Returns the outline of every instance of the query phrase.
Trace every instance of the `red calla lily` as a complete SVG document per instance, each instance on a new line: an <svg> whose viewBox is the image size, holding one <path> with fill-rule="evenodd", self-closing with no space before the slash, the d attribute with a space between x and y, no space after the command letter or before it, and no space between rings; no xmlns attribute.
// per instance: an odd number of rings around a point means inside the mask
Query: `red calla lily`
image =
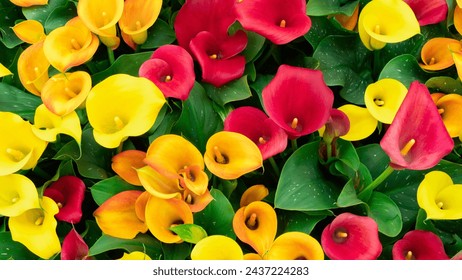
<svg viewBox="0 0 462 280"><path fill-rule="evenodd" d="M73 227L70 232L66 236L63 241L62 245L61 256L61 260L83 260L92 259L88 256L89 250L88 246L83 239Z"/></svg>
<svg viewBox="0 0 462 280"><path fill-rule="evenodd" d="M392 251L392 255L394 260L448 260L449 258L445 252L443 243L439 237L431 231L419 230L413 230L406 233L401 240L398 240L394 245Z"/></svg>
<svg viewBox="0 0 462 280"><path fill-rule="evenodd" d="M431 1L425 0L404 0L411 8L414 12L418 21L420 26L423 26L438 23L446 19L448 11L448 6L445 0L435 0Z"/></svg>

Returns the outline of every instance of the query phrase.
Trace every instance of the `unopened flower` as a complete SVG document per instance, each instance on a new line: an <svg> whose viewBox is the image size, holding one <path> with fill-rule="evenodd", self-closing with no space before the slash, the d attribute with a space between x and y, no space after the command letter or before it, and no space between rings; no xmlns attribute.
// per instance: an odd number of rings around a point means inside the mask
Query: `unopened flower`
<svg viewBox="0 0 462 280"><path fill-rule="evenodd" d="M448 260L449 258L445 252L443 243L439 237L434 233L430 231L420 230L411 230L404 235L402 239L399 240L393 245L392 254L394 260Z"/></svg>
<svg viewBox="0 0 462 280"><path fill-rule="evenodd" d="M324 260L324 253L320 243L316 239L309 235L305 233L299 232L287 232L282 234L275 239L268 252L264 256L264 260Z"/></svg>
<svg viewBox="0 0 462 280"><path fill-rule="evenodd" d="M0 201L0 215L10 217L18 216L19 215L30 209L37 208L39 207L39 198L36 186L30 179L23 175L19 174L8 174L10 175L0 176L0 186L2 186L2 195Z"/></svg>
<svg viewBox="0 0 462 280"><path fill-rule="evenodd" d="M196 244L191 252L191 259L194 260L242 260L244 256L241 248L237 242L229 237L221 235L212 235L205 238L201 240Z"/></svg>
<svg viewBox="0 0 462 280"><path fill-rule="evenodd" d="M89 247L88 246L78 232L73 228L69 232L65 237L62 244L61 256L61 260L82 260L91 259L88 255L89 251Z"/></svg>
<svg viewBox="0 0 462 280"><path fill-rule="evenodd" d="M147 29L153 25L157 19L161 9L162 5L162 0L125 0L123 9L123 13L118 22L121 31L129 36L133 42L139 45L144 43L147 38Z"/></svg>
<svg viewBox="0 0 462 280"><path fill-rule="evenodd" d="M136 170L145 166L144 160L146 156L146 152L138 150L127 150L119 153L112 157L112 163L111 167L119 176L127 182L133 185L140 186L142 185L139 178Z"/></svg>
<svg viewBox="0 0 462 280"><path fill-rule="evenodd" d="M21 22L17 24L12 28L17 37L21 39L23 41L27 43L32 44L36 43L45 39L46 35L44 31L44 27L43 26L39 21L30 19L31 20L26 20Z"/></svg>

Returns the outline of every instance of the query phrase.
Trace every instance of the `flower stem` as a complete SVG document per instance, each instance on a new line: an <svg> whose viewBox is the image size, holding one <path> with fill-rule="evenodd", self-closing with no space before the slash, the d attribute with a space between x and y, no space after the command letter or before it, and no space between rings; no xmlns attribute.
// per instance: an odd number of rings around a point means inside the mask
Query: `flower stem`
<svg viewBox="0 0 462 280"><path fill-rule="evenodd" d="M113 64L115 60L114 55L114 53L112 49L113 48L107 47L107 51L110 65L112 65Z"/></svg>
<svg viewBox="0 0 462 280"><path fill-rule="evenodd" d="M389 164L386 169L376 178L368 185L361 191L358 193L358 197L360 198L368 193L373 191L376 188L390 175L391 175L394 170Z"/></svg>
<svg viewBox="0 0 462 280"><path fill-rule="evenodd" d="M298 148L297 140L296 139L292 139L291 142L292 151L295 152Z"/></svg>
<svg viewBox="0 0 462 280"><path fill-rule="evenodd" d="M280 170L274 158L272 157L268 158L268 159L277 177L281 176L280 175Z"/></svg>

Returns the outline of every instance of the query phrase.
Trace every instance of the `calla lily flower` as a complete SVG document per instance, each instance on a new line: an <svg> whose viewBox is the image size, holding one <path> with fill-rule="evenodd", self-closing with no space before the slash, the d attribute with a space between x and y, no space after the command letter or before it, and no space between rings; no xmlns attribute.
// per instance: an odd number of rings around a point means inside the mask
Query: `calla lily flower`
<svg viewBox="0 0 462 280"><path fill-rule="evenodd" d="M186 188L183 192L182 197L183 200L189 205L191 212L195 213L198 212L202 211L210 202L214 200L213 196L211 195L209 190L207 188L204 193L200 195L198 195Z"/></svg>
<svg viewBox="0 0 462 280"><path fill-rule="evenodd" d="M48 70L50 66L50 63L45 55L44 50L44 40L37 43L32 45L31 45L24 50L19 57L17 62L18 74L20 80L25 89L35 95L40 96L43 87L49 78L48 74Z"/></svg>
<svg viewBox="0 0 462 280"><path fill-rule="evenodd" d="M20 215L15 217L10 217L8 225L12 236L12 240L19 242L26 246L31 252L43 259L48 259L60 252L61 246L59 238L56 232L57 222L53 215L58 213L59 209L56 203L51 198L43 197L40 204L40 208L33 208L26 211Z"/></svg>
<svg viewBox="0 0 462 280"><path fill-rule="evenodd" d="M319 150L321 159L326 160L331 157L337 155L337 139L342 136L346 135L350 129L350 122L346 114L340 110L332 108L329 118L325 125L318 130L320 136L322 136L322 140L321 145Z"/></svg>
<svg viewBox="0 0 462 280"><path fill-rule="evenodd" d="M13 73L7 68L2 64L0 62L0 77L9 76L7 75L12 75Z"/></svg>
<svg viewBox="0 0 462 280"><path fill-rule="evenodd" d="M285 0L256 0L252 1L238 0L234 2L237 19L245 29L259 34L268 39L274 43L279 45L286 44L307 33L311 27L311 21L306 12L306 0L299 0L291 1L289 5Z"/></svg>
<svg viewBox="0 0 462 280"><path fill-rule="evenodd" d="M74 228L73 227L65 237L62 244L61 256L61 260L83 260L92 259L88 256L89 250L88 246L78 232Z"/></svg>
<svg viewBox="0 0 462 280"><path fill-rule="evenodd" d="M116 49L120 43L120 38L117 37L117 32L116 25L123 13L124 5L124 0L103 0L99 1L85 0L79 0L77 6L77 13L78 15L87 27L89 29L98 36L103 44L112 49Z"/></svg>
<svg viewBox="0 0 462 280"><path fill-rule="evenodd" d="M363 42L364 46L370 50L377 50L382 48L388 43L396 43L404 41L415 35L420 33L420 26L414 12L408 4L401 0L374 0L367 3L363 8L359 16L358 29L361 41Z"/></svg>
<svg viewBox="0 0 462 280"><path fill-rule="evenodd" d="M426 211L427 219L438 220L453 220L462 219L462 206L460 202L462 198L462 184L454 184L450 176L442 171L432 171L426 174L424 179L420 184L417 190L417 201L420 207Z"/></svg>
<svg viewBox="0 0 462 280"><path fill-rule="evenodd" d="M72 112L62 117L50 112L44 104L40 104L36 109L34 117L34 124L32 128L33 133L39 138L45 141L50 142L55 142L58 134L65 134L70 136L76 140L80 145L82 133L82 129L80 124L80 120L76 112Z"/></svg>
<svg viewBox="0 0 462 280"><path fill-rule="evenodd" d="M228 115L224 121L224 131L231 131L240 133L251 139L259 148L262 154L263 160L267 159L284 151L287 146L287 140L288 138L286 132L280 127L261 110L250 106L243 106L235 109L230 113Z"/></svg>
<svg viewBox="0 0 462 280"><path fill-rule="evenodd" d="M157 171L151 167L147 165L136 170L140 182L146 191L152 195L164 199L177 198L181 197L181 194L183 190L180 186L178 178L174 177L168 177L161 174Z"/></svg>
<svg viewBox="0 0 462 280"><path fill-rule="evenodd" d="M20 170L26 170L34 168L44 151L47 145L47 142L40 139L32 132L32 125L28 122L23 120L19 115L9 112L0 112L0 131L2 131L2 137L0 137L0 176L8 175Z"/></svg>
<svg viewBox="0 0 462 280"><path fill-rule="evenodd" d="M75 17L69 21L63 26L55 29L48 34L45 39L43 48L46 57L52 66L61 72L65 72L71 68L71 67L78 66L90 60L95 53L99 45L99 41L96 35L95 35L87 28L79 17Z"/></svg>
<svg viewBox="0 0 462 280"><path fill-rule="evenodd" d="M3 216L12 217L17 216L21 214L30 209L39 207L39 198L38 193L36 187L32 181L24 175L18 174L9 174L11 175L0 176L0 186L2 186L2 190L0 193L0 215Z"/></svg>
<svg viewBox="0 0 462 280"><path fill-rule="evenodd" d="M213 235L204 238L197 243L194 247L191 252L191 259L194 260L243 260L244 256L241 248L237 242L229 237L221 235Z"/></svg>
<svg viewBox="0 0 462 280"><path fill-rule="evenodd" d="M419 64L423 69L431 71L436 71L445 69L451 67L454 63L454 59L452 53L462 51L462 46L461 42L455 39L442 37L438 37L430 39L426 42L422 48L421 53L421 57L422 63Z"/></svg>
<svg viewBox="0 0 462 280"><path fill-rule="evenodd" d="M43 25L38 21L36 20L26 20L17 24L12 28L17 37L21 39L23 41L30 44L38 43L40 41L44 40L46 36Z"/></svg>
<svg viewBox="0 0 462 280"><path fill-rule="evenodd" d="M244 207L255 201L260 201L269 195L269 190L265 186L261 184L257 184L252 186L245 190L241 197L240 202L240 207Z"/></svg>
<svg viewBox="0 0 462 280"><path fill-rule="evenodd" d="M181 243L182 239L172 231L169 229L173 226L183 224L193 224L193 215L187 203L180 199L175 198L171 199L162 199L152 195L147 202L145 215L146 219L146 223L151 233L160 241L166 243Z"/></svg>
<svg viewBox="0 0 462 280"><path fill-rule="evenodd" d="M107 78L93 87L88 96L86 102L86 109L90 124L94 129L93 133L97 143L106 148L116 148L130 136L139 136L147 132L153 125L161 108L165 104L165 99L162 93L152 82L145 78L132 76L124 74L116 74Z"/></svg>
<svg viewBox="0 0 462 280"><path fill-rule="evenodd" d="M118 260L152 260L148 255L142 252L138 251L135 251L128 254L124 252L123 256Z"/></svg>
<svg viewBox="0 0 462 280"><path fill-rule="evenodd" d="M309 235L301 232L286 232L277 237L274 241L269 251L265 254L264 259L269 260L324 260L324 253L320 243L316 239Z"/></svg>
<svg viewBox="0 0 462 280"><path fill-rule="evenodd" d="M411 8L414 12L419 23L421 27L422 26L438 23L445 20L448 12L448 5L445 0L428 1L422 0L404 0Z"/></svg>
<svg viewBox="0 0 462 280"><path fill-rule="evenodd" d="M48 4L48 0L10 0L14 5L22 7L28 7L35 6L44 5Z"/></svg>
<svg viewBox="0 0 462 280"><path fill-rule="evenodd" d="M307 135L321 128L328 120L333 103L334 97L331 89L324 82L322 71L286 65L281 65L278 69L276 75L262 91L263 104L266 112L273 121L287 132L290 139L294 139L304 135Z"/></svg>
<svg viewBox="0 0 462 280"><path fill-rule="evenodd" d="M462 251L460 251L452 257L451 260L462 260Z"/></svg>
<svg viewBox="0 0 462 280"><path fill-rule="evenodd" d="M41 98L47 109L57 115L62 116L66 115L85 105L85 101L91 89L92 85L91 75L84 71L78 71L70 73L62 73L52 76L45 84L41 92Z"/></svg>
<svg viewBox="0 0 462 280"><path fill-rule="evenodd" d="M233 228L236 235L240 240L250 245L260 256L264 256L271 246L275 238L277 230L277 218L275 210L268 203L260 201L254 201L248 205L240 208L235 214L233 221Z"/></svg>
<svg viewBox="0 0 462 280"><path fill-rule="evenodd" d="M324 228L321 238L321 243L325 253L331 260L374 260L382 253L382 245L379 239L378 226L374 219L366 216L359 216L348 212L344 212L336 217L334 219L329 225Z"/></svg>
<svg viewBox="0 0 462 280"><path fill-rule="evenodd" d="M414 80L411 84L408 92L392 123L389 127L380 141L380 145L390 158L390 166L396 169L424 170L435 166L441 159L452 151L454 143L448 132L430 95L428 88L423 84Z"/></svg>
<svg viewBox="0 0 462 280"><path fill-rule="evenodd" d="M431 231L419 230L413 230L408 232L404 235L402 239L398 240L393 246L392 251L392 255L394 260L448 260L449 258L445 252L443 243L439 237Z"/></svg>
<svg viewBox="0 0 462 280"><path fill-rule="evenodd" d="M166 98L170 97L185 100L189 97L190 92L194 85L195 80L194 65L192 57L184 48L174 45L163 45L154 51L150 59L149 59L142 64L139 70L139 76L144 77L150 80L159 87L159 88Z"/></svg>
<svg viewBox="0 0 462 280"><path fill-rule="evenodd" d="M357 24L359 15L359 6L360 8L359 2L351 16L348 16L344 14L337 14L333 17L342 25L342 27L353 32Z"/></svg>
<svg viewBox="0 0 462 280"><path fill-rule="evenodd" d="M348 141L356 141L364 139L370 136L376 130L378 123L377 119L372 116L370 112L367 108L362 107L352 104L345 104L337 109L346 114L349 120L350 126L348 132L344 135L339 137Z"/></svg>
<svg viewBox="0 0 462 280"><path fill-rule="evenodd" d="M364 98L366 107L374 118L383 123L391 124L408 90L400 81L389 78L385 78L368 85L366 89Z"/></svg>
<svg viewBox="0 0 462 280"><path fill-rule="evenodd" d="M146 218L145 219L146 210L146 206L148 201L151 196L151 195L149 192L145 191L136 199L135 204L135 212L137 216L141 221L145 222Z"/></svg>
<svg viewBox="0 0 462 280"><path fill-rule="evenodd" d="M145 233L148 229L147 225L136 215L135 208L135 203L137 199L142 193L142 191L133 190L129 190L118 193L107 200L96 209L93 214L98 225L104 234L110 235L114 237L126 239L133 239L139 233Z"/></svg>
<svg viewBox="0 0 462 280"><path fill-rule="evenodd" d="M436 95L432 94L432 98L435 103L442 118L444 124L447 129L449 134L452 138L457 137L462 130L462 122L460 122L462 115L462 96L458 94L445 94L438 97L433 97Z"/></svg>
<svg viewBox="0 0 462 280"><path fill-rule="evenodd" d="M255 170L261 167L263 163L261 152L254 142L242 134L228 131L222 131L214 134L209 138L206 144L206 151L204 155L204 161L206 166L210 172L219 177L226 180L231 180L236 179L243 175Z"/></svg>
<svg viewBox="0 0 462 280"><path fill-rule="evenodd" d="M145 166L144 160L146 156L146 152L138 150L127 150L123 151L112 157L112 169L123 179L130 184L138 186L142 186L136 170Z"/></svg>
<svg viewBox="0 0 462 280"><path fill-rule="evenodd" d="M46 188L43 195L52 198L56 202L59 208L59 213L55 215L56 219L62 221L75 224L79 223L81 219L82 215L82 204L84 199L85 193L86 188L84 182L79 178L75 176L67 175L69 176L63 176L61 177Z"/></svg>
<svg viewBox="0 0 462 280"><path fill-rule="evenodd" d="M462 34L462 7L460 4L459 6L459 1L458 4L458 5L455 6L454 13L453 22L454 20L454 26L459 34Z"/></svg>
<svg viewBox="0 0 462 280"><path fill-rule="evenodd" d="M161 9L163 0L150 0L146 1L134 0L125 0L122 15L118 23L120 28L122 32L130 36L133 41L138 45L142 44L146 41L147 37L147 29L153 25L157 19Z"/></svg>

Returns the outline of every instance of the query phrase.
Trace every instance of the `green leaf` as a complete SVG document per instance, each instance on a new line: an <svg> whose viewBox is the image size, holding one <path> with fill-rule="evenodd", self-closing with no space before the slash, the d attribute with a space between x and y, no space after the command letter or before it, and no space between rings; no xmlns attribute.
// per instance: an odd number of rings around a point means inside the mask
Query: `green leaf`
<svg viewBox="0 0 462 280"><path fill-rule="evenodd" d="M337 152L337 156L331 158L325 163L329 168L330 173L337 176L341 176L342 175L349 179L355 177L360 165L360 161L355 148L351 142L338 138L336 144Z"/></svg>
<svg viewBox="0 0 462 280"><path fill-rule="evenodd" d="M207 140L215 133L223 129L223 124L219 116L213 109L212 101L208 98L200 84L196 82L192 90L188 99L183 104L183 109L177 123L172 127L172 132L183 136L193 143L202 153L204 153Z"/></svg>
<svg viewBox="0 0 462 280"><path fill-rule="evenodd" d="M151 143L158 137L165 134L169 134L180 116L180 110L172 110L167 113L164 116L158 125L153 132L149 135L148 140L149 138L149 143ZM157 122L159 120L156 120L156 124Z"/></svg>
<svg viewBox="0 0 462 280"><path fill-rule="evenodd" d="M234 239L236 238L236 236L233 229L232 222L235 213L233 208L231 204L228 199L224 196L222 192L216 189L212 189L210 192L214 200L209 203L205 209L201 211L194 214L194 223L200 226L210 235L224 235Z"/></svg>
<svg viewBox="0 0 462 280"><path fill-rule="evenodd" d="M433 77L427 80L425 84L428 88L433 90L435 92L440 92L449 94L450 93L455 93L462 94L462 83L459 81L451 77L439 76L441 77Z"/></svg>
<svg viewBox="0 0 462 280"><path fill-rule="evenodd" d="M139 47L142 49L154 49L164 45L170 44L174 42L176 38L174 30L167 23L161 19L157 19L153 26L148 29L148 36L146 41Z"/></svg>
<svg viewBox="0 0 462 280"><path fill-rule="evenodd" d="M203 86L208 96L214 101L221 106L223 106L230 102L243 100L251 97L250 89L247 80L247 76L243 76L238 79L228 83L218 88L210 84L204 83Z"/></svg>
<svg viewBox="0 0 462 280"><path fill-rule="evenodd" d="M392 78L398 80L402 83L408 88L413 81L417 80L424 83L431 77L431 74L426 72L419 66L418 62L414 56L409 54L404 54L396 57L390 60L384 67L381 72L379 76L379 80L385 78Z"/></svg>
<svg viewBox="0 0 462 280"><path fill-rule="evenodd" d="M0 8L0 24L0 41L9 49L13 48L23 43L15 34L12 28L15 24L15 20L21 18L21 10L18 6L13 5L8 1L2 1L2 5ZM8 55L8 53L3 53L3 51L1 56ZM3 62L4 57L0 58L0 62Z"/></svg>
<svg viewBox="0 0 462 280"><path fill-rule="evenodd" d="M36 5L29 7L23 8L22 11L25 17L30 20L31 19L39 21L44 27L45 25L47 20L54 10L60 7L64 6L69 3L68 2L67 0L49 0L47 5ZM76 14L73 15L76 16Z"/></svg>
<svg viewBox="0 0 462 280"><path fill-rule="evenodd" d="M137 235L134 239L124 239L118 238L103 234L95 243L89 250L89 256L94 256L113 250L121 249L127 252L131 252L138 251L146 253L151 259L156 260L161 259L162 255L162 249L161 244L158 240L151 236L146 234L141 234Z"/></svg>
<svg viewBox="0 0 462 280"><path fill-rule="evenodd" d="M46 19L44 26L44 27L46 34L48 34L53 30L64 25L71 19L78 15L77 14L76 6L74 3L70 2L66 2L64 5L56 8L50 13Z"/></svg>
<svg viewBox="0 0 462 280"><path fill-rule="evenodd" d="M307 5L306 11L308 16L323 16L342 13L346 15L351 16L359 2L359 0L354 1L336 0L310 0Z"/></svg>
<svg viewBox="0 0 462 280"><path fill-rule="evenodd" d="M36 108L42 103L40 97L34 95L20 90L14 87L4 83L0 83L0 111L10 112L15 113L28 120L33 121L35 113Z"/></svg>
<svg viewBox="0 0 462 280"><path fill-rule="evenodd" d="M93 198L95 202L99 205L103 204L106 200L118 193L129 190L145 190L140 187L135 186L128 183L118 176L115 176L99 181L90 188L91 193Z"/></svg>
<svg viewBox="0 0 462 280"><path fill-rule="evenodd" d="M345 185L337 199L337 205L340 207L347 207L357 205L365 202L357 198L357 192L355 186L355 179L351 178Z"/></svg>
<svg viewBox="0 0 462 280"><path fill-rule="evenodd" d="M359 105L364 105L364 93L366 88L373 80L371 75L372 71L370 66L371 52L365 48L358 36L329 36L322 40L314 52L312 56L320 62L320 68L323 73L325 81L328 86L343 86L339 93L342 98L352 103Z"/></svg>
<svg viewBox="0 0 462 280"><path fill-rule="evenodd" d="M323 210L337 208L337 198L340 193L340 189L337 181L336 183L328 173L327 175L318 161L318 155L319 141L306 144L295 151L289 158L283 167L276 191L275 198L275 208L290 210L306 211Z"/></svg>
<svg viewBox="0 0 462 280"><path fill-rule="evenodd" d="M4 232L0 232L0 260L29 260L40 259L36 255L31 252L22 244L18 242L12 240L11 233L8 231Z"/></svg>
<svg viewBox="0 0 462 280"><path fill-rule="evenodd" d="M370 207L368 215L374 219L377 222L379 231L380 232L390 237L395 237L402 231L403 223L400 210L393 200L385 194L378 192L373 192L371 197L368 202Z"/></svg>
<svg viewBox="0 0 462 280"><path fill-rule="evenodd" d="M248 41L247 45L245 49L245 50L240 54L245 56L247 62L253 61L257 56L262 49L266 40L265 37L262 36L254 32L249 31L245 31L247 35Z"/></svg>
<svg viewBox="0 0 462 280"><path fill-rule="evenodd" d="M347 30L342 27L338 22L333 19L329 19L324 16L310 16L311 21L312 25L308 33L305 34L304 37L315 50L321 41L328 36L333 35L350 35L355 34Z"/></svg>
<svg viewBox="0 0 462 280"><path fill-rule="evenodd" d="M294 231L303 232L307 234L310 234L316 225L321 221L327 217L327 215L310 215L303 212L295 211L280 211L277 213L278 221L278 226L282 227L282 232L292 232Z"/></svg>
<svg viewBox="0 0 462 280"><path fill-rule="evenodd" d="M190 255L191 249L191 243L183 242L184 243L180 243L172 244L162 243L162 248L164 256L163 260L183 260L187 259Z"/></svg>
<svg viewBox="0 0 462 280"><path fill-rule="evenodd" d="M182 225L178 225L171 227L170 226L170 230L177 234L182 240L186 242L195 244L197 243L204 238L207 237L207 233L201 226L194 224L180 224Z"/></svg>

